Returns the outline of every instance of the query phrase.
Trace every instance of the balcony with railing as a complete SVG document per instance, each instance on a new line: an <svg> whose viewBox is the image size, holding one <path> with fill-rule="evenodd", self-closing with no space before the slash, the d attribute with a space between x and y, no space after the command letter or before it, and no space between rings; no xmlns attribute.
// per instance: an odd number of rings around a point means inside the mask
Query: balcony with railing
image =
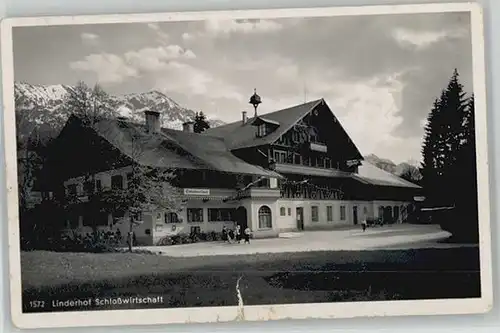
<svg viewBox="0 0 500 333"><path fill-rule="evenodd" d="M333 177L350 177L351 173L349 172L331 168L327 168L315 167L303 165L283 163L275 163L275 171L279 173L299 174L306 175L314 176Z"/></svg>

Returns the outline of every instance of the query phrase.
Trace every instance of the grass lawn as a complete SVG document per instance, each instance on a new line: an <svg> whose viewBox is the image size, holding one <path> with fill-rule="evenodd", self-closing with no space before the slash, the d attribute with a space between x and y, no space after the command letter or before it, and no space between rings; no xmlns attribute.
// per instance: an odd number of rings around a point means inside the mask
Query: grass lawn
<svg viewBox="0 0 500 333"><path fill-rule="evenodd" d="M163 296L162 304L144 305L119 305L112 308L180 307L237 305L235 282L241 277L240 288L245 305L368 300L458 298L480 296L479 251L473 248L402 250L311 252L180 258L139 254L118 253L92 254L83 253L25 252L21 255L24 312L64 310L51 308L52 300L80 299L89 297L148 296ZM31 308L29 302L34 300L45 300L44 308ZM110 307L94 306L77 308L80 309L104 310Z"/></svg>

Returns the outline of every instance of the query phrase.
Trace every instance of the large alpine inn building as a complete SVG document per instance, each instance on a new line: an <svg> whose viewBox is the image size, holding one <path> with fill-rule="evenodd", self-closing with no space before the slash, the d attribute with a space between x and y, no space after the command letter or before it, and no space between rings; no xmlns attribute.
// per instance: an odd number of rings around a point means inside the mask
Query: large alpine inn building
<svg viewBox="0 0 500 333"><path fill-rule="evenodd" d="M255 112L251 118L244 111L240 121L209 129L200 134L194 133L192 122L185 123L183 131L161 128L159 111L146 111L145 123L135 123L121 118L100 120L92 127L84 126L80 118L71 116L57 139L58 143L56 165L65 167L54 168L67 194L85 198L89 172L97 188L111 188L126 189L132 163L158 168L171 170L176 174L173 183L183 200L182 208L175 212L163 211L143 212L140 217L141 222L134 230L138 244L155 245L168 234L181 233L221 231L224 225L231 229L237 224L251 229L255 237L275 237L286 231L332 229L360 224L365 219L382 219L386 223L404 223L414 208L414 198L419 195L420 187L363 161L362 156L325 101L320 99L260 116L256 112L261 98L255 93L251 99ZM90 232L96 223L101 230L120 231L124 236L129 230L128 211L102 213L98 221L89 221L84 207L68 213L67 229L83 233ZM133 154L139 142L141 154Z"/></svg>

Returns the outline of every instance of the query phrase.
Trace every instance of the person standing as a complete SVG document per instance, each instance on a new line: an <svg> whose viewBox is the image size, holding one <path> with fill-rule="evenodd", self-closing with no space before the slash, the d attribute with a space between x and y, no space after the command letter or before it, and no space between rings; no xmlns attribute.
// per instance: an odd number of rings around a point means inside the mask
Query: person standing
<svg viewBox="0 0 500 333"><path fill-rule="evenodd" d="M244 236L245 242L243 243L247 244L250 244L250 238L251 232L250 228L247 227L244 231Z"/></svg>
<svg viewBox="0 0 500 333"><path fill-rule="evenodd" d="M226 241L229 242L228 235L228 231L226 227L227 226L223 226L222 231L222 238L225 243Z"/></svg>
<svg viewBox="0 0 500 333"><path fill-rule="evenodd" d="M365 232L367 227L367 221L368 220L364 219L361 224L362 225L362 229L364 233Z"/></svg>
<svg viewBox="0 0 500 333"><path fill-rule="evenodd" d="M242 236L241 233L241 227L240 225L236 225L235 230L235 239L239 244L241 241Z"/></svg>

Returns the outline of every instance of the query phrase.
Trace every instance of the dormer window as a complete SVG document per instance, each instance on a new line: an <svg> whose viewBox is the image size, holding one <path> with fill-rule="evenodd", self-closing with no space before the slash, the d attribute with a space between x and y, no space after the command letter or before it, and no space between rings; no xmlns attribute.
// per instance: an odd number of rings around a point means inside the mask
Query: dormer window
<svg viewBox="0 0 500 333"><path fill-rule="evenodd" d="M266 135L267 135L267 128L266 124L262 124L258 126L257 127L257 137L262 137Z"/></svg>
<svg viewBox="0 0 500 333"><path fill-rule="evenodd" d="M271 133L277 128L281 125L278 122L260 117L258 117L253 121L252 125L256 127L256 136L259 137L263 137Z"/></svg>

